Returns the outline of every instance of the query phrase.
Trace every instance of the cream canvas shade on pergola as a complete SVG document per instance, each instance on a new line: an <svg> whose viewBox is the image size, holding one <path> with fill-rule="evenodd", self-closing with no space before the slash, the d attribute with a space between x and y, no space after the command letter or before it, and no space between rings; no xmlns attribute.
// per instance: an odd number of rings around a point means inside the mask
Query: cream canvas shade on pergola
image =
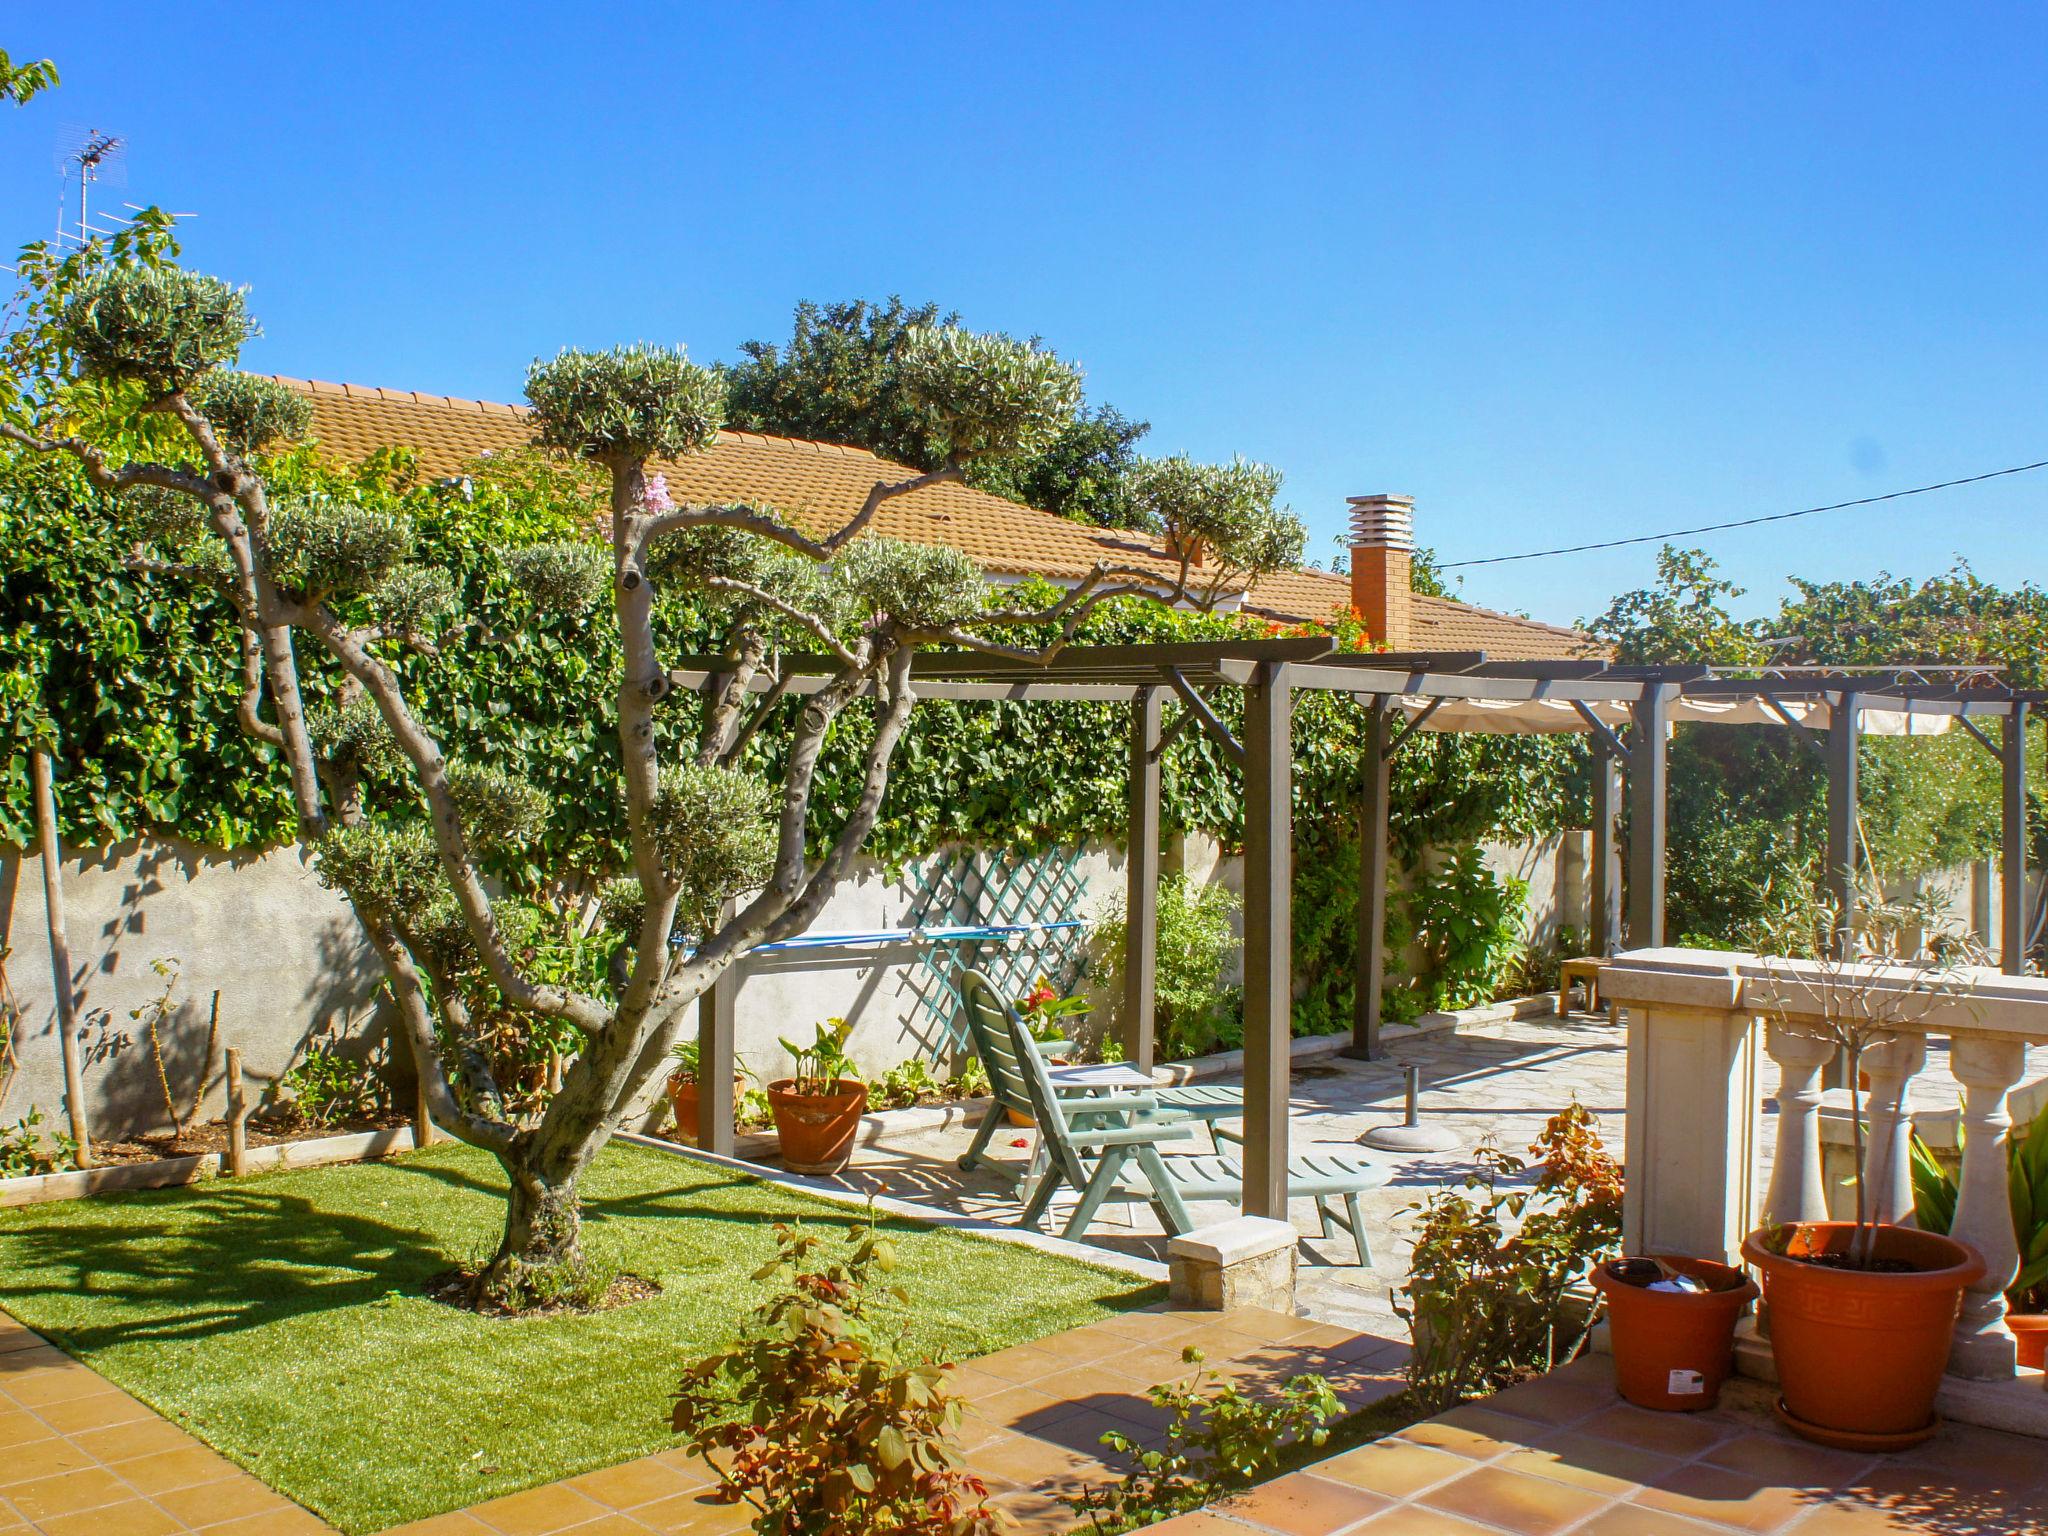
<svg viewBox="0 0 2048 1536"><path fill-rule="evenodd" d="M2018 972L2025 956L2025 733L2031 709L2047 695L2008 688L1992 668L1768 669L1740 678L1702 667L1639 667L1587 661L1490 661L1483 652L1346 653L1328 636L1283 639L1069 647L1044 660L955 652L919 652L909 678L921 699L1124 703L1129 709L1129 805L1124 1013L1128 1059L1151 1068L1160 838L1160 760L1170 742L1189 729L1205 732L1244 773L1245 1210L1284 1217L1292 989L1292 702L1300 691L1349 693L1364 712L1365 788L1355 814L1361 847L1352 1054L1379 1055L1391 763L1414 732L1585 733L1593 754L1593 945L1602 954L1663 944L1668 737L1677 722L1791 728L1815 740L1828 760L1829 894L1845 911L1854 901L1857 740L1863 735L1922 736L1963 728L2002 762L2001 833L2005 875L1998 923L2006 970ZM732 1037L728 987L706 997L699 1040L704 1081L730 1076ZM831 656L784 655L754 686L802 696L821 690L840 668ZM732 663L701 656L669 674L677 693L720 689ZM711 1094L702 1108L704 1145L731 1152L731 1103ZM1243 696L1241 733L1228 729L1212 701L1227 687ZM1625 794L1629 836L1618 835Z"/></svg>

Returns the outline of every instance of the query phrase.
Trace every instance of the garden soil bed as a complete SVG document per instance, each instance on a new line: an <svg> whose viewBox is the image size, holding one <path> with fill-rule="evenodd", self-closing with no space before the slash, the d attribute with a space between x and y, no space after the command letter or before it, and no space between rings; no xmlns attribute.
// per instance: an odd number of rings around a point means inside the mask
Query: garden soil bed
<svg viewBox="0 0 2048 1536"><path fill-rule="evenodd" d="M109 1141L94 1140L93 1151L96 1162L108 1165L127 1165L214 1154L225 1155L228 1149L228 1128L222 1119L188 1128L182 1135L161 1133ZM324 1126L251 1119L246 1126L247 1146L257 1148L319 1139L341 1135L390 1129L410 1123L405 1116L391 1116L352 1118Z"/></svg>

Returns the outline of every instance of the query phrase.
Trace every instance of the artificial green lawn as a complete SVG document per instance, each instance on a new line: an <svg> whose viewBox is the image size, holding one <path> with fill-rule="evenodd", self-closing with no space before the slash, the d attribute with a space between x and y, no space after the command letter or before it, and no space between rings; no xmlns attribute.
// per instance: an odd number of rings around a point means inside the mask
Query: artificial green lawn
<svg viewBox="0 0 2048 1536"><path fill-rule="evenodd" d="M668 1447L667 1399L683 1365L731 1341L763 1292L749 1275L772 1255L771 1222L780 1217L845 1228L859 1212L645 1148L615 1143L584 1181L590 1239L663 1287L661 1295L607 1313L507 1321L482 1318L423 1298L429 1276L489 1253L500 1230L502 1175L488 1156L458 1144L393 1160L0 1211L0 1305L288 1495L352 1534L369 1532ZM1132 1278L1026 1248L908 1222L884 1222L898 1237L901 1282L911 1296L911 1346L926 1357L963 1358L1099 1319L1157 1296Z"/></svg>

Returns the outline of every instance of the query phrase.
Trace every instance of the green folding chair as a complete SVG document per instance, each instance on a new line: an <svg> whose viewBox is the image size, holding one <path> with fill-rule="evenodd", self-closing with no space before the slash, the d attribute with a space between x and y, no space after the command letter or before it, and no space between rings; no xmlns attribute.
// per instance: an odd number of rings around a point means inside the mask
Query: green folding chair
<svg viewBox="0 0 2048 1536"><path fill-rule="evenodd" d="M1021 1021L1012 1019L1010 1059L1025 1085L1046 1158L1021 1216L1024 1226L1036 1228L1062 1185L1075 1189L1080 1197L1061 1234L1069 1239L1082 1239L1105 1202L1139 1200L1151 1206L1166 1231L1176 1235L1194 1228L1187 1206L1207 1202L1239 1204L1242 1198L1243 1166L1221 1154L1161 1156L1161 1145L1194 1137L1194 1125L1166 1105L1161 1094L1139 1092L1080 1099L1060 1093ZM1343 1230L1352 1236L1361 1266L1373 1263L1359 1195L1389 1183L1391 1168L1364 1155L1331 1150L1289 1157L1286 1170L1289 1197L1313 1197L1326 1239Z"/></svg>

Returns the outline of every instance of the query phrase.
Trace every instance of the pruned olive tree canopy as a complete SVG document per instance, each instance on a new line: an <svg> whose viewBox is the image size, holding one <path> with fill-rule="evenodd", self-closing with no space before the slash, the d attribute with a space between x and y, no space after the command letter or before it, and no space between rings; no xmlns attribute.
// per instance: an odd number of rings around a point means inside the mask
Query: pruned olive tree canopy
<svg viewBox="0 0 2048 1536"><path fill-rule="evenodd" d="M307 432L307 402L287 388L232 370L254 328L243 289L178 267L168 222L147 215L117 247L24 252L24 284L0 347L0 438L22 454L63 456L114 501L134 538L136 568L186 575L230 604L243 633L240 721L289 771L300 830L325 880L346 894L379 957L437 1123L497 1156L511 1180L506 1236L477 1293L517 1305L537 1267L580 1263L577 1179L688 1027L692 1004L749 949L803 931L848 872L880 813L893 755L914 704L911 657L928 646L1050 657L1103 601L1132 594L1203 607L1300 555L1300 524L1273 506L1278 476L1259 466L1166 460L1145 470L1145 508L1183 554L1177 579L1103 563L1045 606L1007 606L960 550L879 537L871 526L885 503L963 474L973 459L1043 445L1070 423L1080 399L1079 371L1053 354L1008 338L928 325L904 333L898 365L946 458L938 468L874 485L852 519L823 531L768 505L675 502L655 466L709 449L723 422L724 381L677 349L643 344L536 360L525 384L540 445L601 467L611 488L604 536L505 551L507 573L533 607L617 625L624 664L589 708L610 714L618 734L627 837L601 905L626 932L615 988L603 994L530 979L500 928L485 871L492 852L531 840L550 812L546 795L493 764L461 759L424 727L404 688L404 656L474 632L445 573L417 564L406 520L341 499L273 496L260 451ZM538 1112L510 1112L475 1042L455 973L480 968L513 1013L563 1022L581 1042L556 1093ZM672 694L656 601L680 592L718 607L726 620L726 686L707 699ZM865 715L859 793L835 836L806 846L813 777L829 735L849 712ZM838 669L820 693L797 702L755 688L785 648L830 655ZM779 783L750 772L745 749L771 708L795 710ZM300 650L308 646L342 679L338 692L311 715L302 702Z"/></svg>

